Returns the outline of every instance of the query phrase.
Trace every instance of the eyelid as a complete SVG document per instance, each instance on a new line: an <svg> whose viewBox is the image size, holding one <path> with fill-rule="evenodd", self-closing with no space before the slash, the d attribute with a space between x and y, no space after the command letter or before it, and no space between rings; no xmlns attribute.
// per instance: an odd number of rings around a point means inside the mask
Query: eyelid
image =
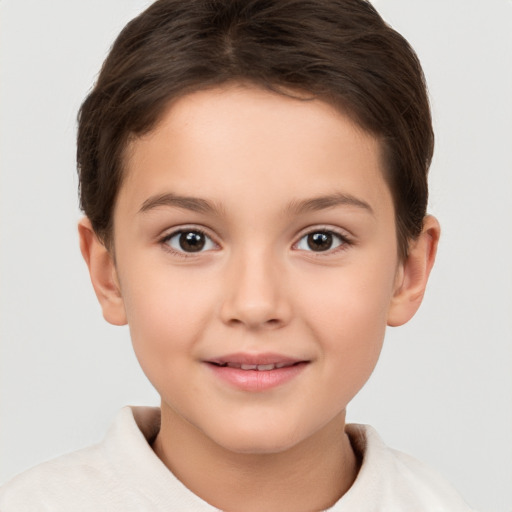
<svg viewBox="0 0 512 512"><path fill-rule="evenodd" d="M332 255L347 248L355 243L353 235L344 229L330 225L313 225L303 229L296 237L296 242L292 245L292 249L300 250L302 252L308 252L317 257ZM215 245L217 250L221 248L221 244L217 242L216 237L210 233L210 230L200 225L189 224L176 226L168 229L158 239L158 243L162 245L166 251L173 253L185 258L197 256L205 252L211 252L212 248L205 251L191 252L180 251L173 248L167 243L171 238L181 233L190 231L191 232L195 231L200 233L209 239ZM329 249L325 251L308 251L296 248L297 246L304 237L317 232L330 233L340 238L342 243L333 249Z"/></svg>
<svg viewBox="0 0 512 512"><path fill-rule="evenodd" d="M355 242L353 237L347 230L329 225L318 225L314 226L310 226L302 230L297 236L297 240L291 248L304 252L310 253L316 257L333 255L339 251L342 251L355 244ZM303 238L311 234L318 233L330 233L338 237L342 243L338 246L332 249L329 249L325 251L309 251L301 249L297 249L298 245Z"/></svg>
<svg viewBox="0 0 512 512"><path fill-rule="evenodd" d="M164 250L176 255L186 258L193 257L211 251L212 249L203 250L195 252L189 252L177 250L168 244L168 241L174 237L182 233L193 232L200 233L210 240L216 247L213 250L220 248L220 244L216 241L216 237L211 234L208 229L201 226L190 224L192 225L184 225L176 226L165 231L158 239L158 243L163 246Z"/></svg>

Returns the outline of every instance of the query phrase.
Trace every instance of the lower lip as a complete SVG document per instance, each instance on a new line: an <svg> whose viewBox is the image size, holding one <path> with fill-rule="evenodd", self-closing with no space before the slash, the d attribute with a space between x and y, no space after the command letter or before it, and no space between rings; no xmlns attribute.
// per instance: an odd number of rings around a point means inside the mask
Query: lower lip
<svg viewBox="0 0 512 512"><path fill-rule="evenodd" d="M305 362L281 368L277 368L272 370L245 370L224 366L219 366L209 363L208 365L216 376L241 390L255 392L268 390L284 384L300 374L306 367L308 363Z"/></svg>

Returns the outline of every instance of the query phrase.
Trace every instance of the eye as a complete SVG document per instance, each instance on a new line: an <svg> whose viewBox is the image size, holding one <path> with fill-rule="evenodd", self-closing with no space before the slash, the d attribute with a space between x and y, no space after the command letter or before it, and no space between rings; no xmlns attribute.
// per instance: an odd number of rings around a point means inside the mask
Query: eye
<svg viewBox="0 0 512 512"><path fill-rule="evenodd" d="M341 235L332 231L324 230L317 231L311 232L302 237L296 245L297 249L301 250L317 252L325 252L342 246L348 244L348 240Z"/></svg>
<svg viewBox="0 0 512 512"><path fill-rule="evenodd" d="M216 244L203 231L190 229L188 230L181 230L173 233L164 238L163 242L176 252L184 253L197 253L203 251L211 250L216 248Z"/></svg>

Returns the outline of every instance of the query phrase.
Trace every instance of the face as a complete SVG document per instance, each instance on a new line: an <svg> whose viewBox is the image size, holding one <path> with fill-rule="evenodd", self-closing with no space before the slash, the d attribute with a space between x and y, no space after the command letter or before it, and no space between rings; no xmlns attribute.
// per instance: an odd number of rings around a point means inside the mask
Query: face
<svg viewBox="0 0 512 512"><path fill-rule="evenodd" d="M114 217L114 239L117 280L136 355L146 375L161 395L163 414L177 419L226 449L241 453L268 453L288 449L337 422L343 424L345 407L370 376L380 353L391 303L400 273L392 197L384 180L378 142L329 105L318 100L302 101L250 87L227 86L189 95L174 103L153 132L132 142L127 153L126 177L119 194Z"/></svg>

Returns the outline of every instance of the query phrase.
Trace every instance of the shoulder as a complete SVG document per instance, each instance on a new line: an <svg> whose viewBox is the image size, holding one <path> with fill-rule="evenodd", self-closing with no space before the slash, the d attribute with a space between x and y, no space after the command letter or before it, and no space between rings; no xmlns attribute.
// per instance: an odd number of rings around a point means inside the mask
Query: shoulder
<svg viewBox="0 0 512 512"><path fill-rule="evenodd" d="M111 476L112 472L101 445L96 445L55 459L41 464L15 477L0 488L0 508L1 512L20 511L40 511L59 510L65 506L82 499L94 499L100 489L105 486L108 481L115 483ZM82 510L77 502L76 510Z"/></svg>
<svg viewBox="0 0 512 512"><path fill-rule="evenodd" d="M130 408L123 408L118 414L105 439L99 444L70 453L41 464L15 477L0 488L0 511L5 512L26 512L67 511L71 509L75 512L110 510L119 510L116 506L120 496L130 496L129 488L119 469L119 465L132 465L130 458L123 455L145 450L151 451L141 432L137 427Z"/></svg>
<svg viewBox="0 0 512 512"><path fill-rule="evenodd" d="M414 458L399 451L387 447L374 429L366 425L347 425L347 432L354 448L362 460L361 469L352 487L339 503L345 501L348 510L381 511L405 512L412 510L419 512L471 512L470 508L448 482L432 469ZM345 506L338 511L345 511Z"/></svg>
<svg viewBox="0 0 512 512"><path fill-rule="evenodd" d="M146 512L158 510L185 510L189 512L209 512L215 510L185 487L164 465L152 450L151 444L160 427L160 412L158 408L142 407L125 407L119 413L104 439L100 444L63 456L42 464L18 476L0 488L0 512Z"/></svg>

